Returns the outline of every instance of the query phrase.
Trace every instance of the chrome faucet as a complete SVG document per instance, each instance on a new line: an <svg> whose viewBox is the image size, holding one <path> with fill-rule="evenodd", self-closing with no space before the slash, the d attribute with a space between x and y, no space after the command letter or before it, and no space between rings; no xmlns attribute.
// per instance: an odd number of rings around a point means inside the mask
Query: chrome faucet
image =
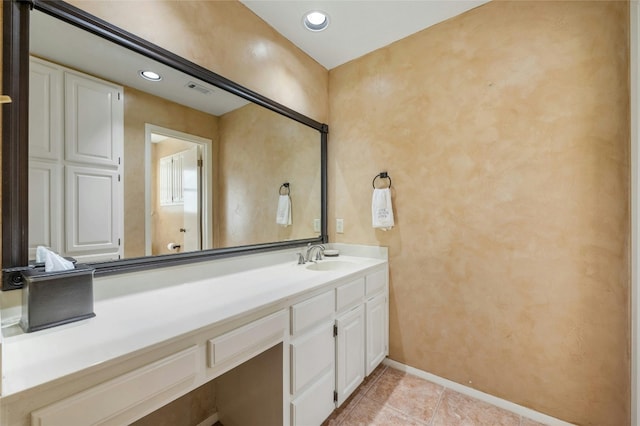
<svg viewBox="0 0 640 426"><path fill-rule="evenodd" d="M306 257L305 261L307 262L312 261L318 261L323 259L323 255L325 248L322 244L311 245L311 243L309 243L308 247L307 245ZM315 258L312 257L313 251L316 250L317 248L317 252Z"/></svg>

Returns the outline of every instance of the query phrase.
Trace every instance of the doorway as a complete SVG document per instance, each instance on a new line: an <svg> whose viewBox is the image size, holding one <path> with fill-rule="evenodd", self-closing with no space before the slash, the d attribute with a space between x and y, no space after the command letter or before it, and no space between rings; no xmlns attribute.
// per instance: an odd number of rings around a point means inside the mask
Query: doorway
<svg viewBox="0 0 640 426"><path fill-rule="evenodd" d="M146 138L145 157L145 254L149 256L194 251L211 248L211 169L210 164L211 140L146 123L145 130Z"/></svg>

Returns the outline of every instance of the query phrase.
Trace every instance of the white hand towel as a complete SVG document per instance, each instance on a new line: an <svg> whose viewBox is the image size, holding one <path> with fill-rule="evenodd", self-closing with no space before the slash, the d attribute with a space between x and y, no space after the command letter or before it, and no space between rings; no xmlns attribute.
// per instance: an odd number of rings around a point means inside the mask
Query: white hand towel
<svg viewBox="0 0 640 426"><path fill-rule="evenodd" d="M385 188L383 189L374 189L372 200L372 220L373 228L379 228L385 231L390 230L394 225L394 218L392 204L391 193L389 188Z"/></svg>
<svg viewBox="0 0 640 426"><path fill-rule="evenodd" d="M279 197L277 210L276 221L277 224L286 227L292 224L291 213L291 201L289 195L280 195Z"/></svg>

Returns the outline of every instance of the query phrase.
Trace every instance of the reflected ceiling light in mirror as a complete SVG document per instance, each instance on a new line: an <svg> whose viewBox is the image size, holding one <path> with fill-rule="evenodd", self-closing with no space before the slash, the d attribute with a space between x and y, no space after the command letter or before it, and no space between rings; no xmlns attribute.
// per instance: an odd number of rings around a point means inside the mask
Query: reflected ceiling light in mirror
<svg viewBox="0 0 640 426"><path fill-rule="evenodd" d="M154 81L154 82L162 80L162 76L155 72L148 70L139 70L139 75L143 78L150 81Z"/></svg>
<svg viewBox="0 0 640 426"><path fill-rule="evenodd" d="M322 31L328 27L329 23L329 18L327 14L323 12L319 11L310 11L305 14L303 18L303 23L306 29L310 30L315 32Z"/></svg>

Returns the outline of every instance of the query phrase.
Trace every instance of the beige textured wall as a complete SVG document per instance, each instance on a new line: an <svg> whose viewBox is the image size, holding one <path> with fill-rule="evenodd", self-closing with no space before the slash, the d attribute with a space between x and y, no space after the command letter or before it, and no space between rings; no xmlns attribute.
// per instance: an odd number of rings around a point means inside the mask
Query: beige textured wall
<svg viewBox="0 0 640 426"><path fill-rule="evenodd" d="M390 315L390 358L580 425L629 425L629 191L628 2L513 2L495 1L330 71L330 217L345 218L345 233L331 236L333 241L389 245L391 282ZM396 227L387 233L371 229L371 178L384 169L393 177Z"/></svg>
<svg viewBox="0 0 640 426"><path fill-rule="evenodd" d="M319 132L254 104L248 105L221 116L219 123L220 138L219 205L219 233L221 247L262 243L292 239L312 238L320 234L313 231L313 220L320 217L320 159ZM285 227L275 224L280 185L289 181L292 210L292 226Z"/></svg>
<svg viewBox="0 0 640 426"><path fill-rule="evenodd" d="M130 0L69 0L72 4L240 84L321 122L328 122L328 74L326 69L312 59L236 0L197 1L155 0L142 1Z"/></svg>
<svg viewBox="0 0 640 426"><path fill-rule="evenodd" d="M152 95L127 87L124 96L124 130L125 146L124 153L125 159L124 163L125 219L125 258L145 256L145 172L144 168L145 130L145 123L148 123L212 140L213 144L210 150L211 156L210 160L214 171L213 180L217 180L216 171L218 143L218 120L215 116L180 105Z"/></svg>

